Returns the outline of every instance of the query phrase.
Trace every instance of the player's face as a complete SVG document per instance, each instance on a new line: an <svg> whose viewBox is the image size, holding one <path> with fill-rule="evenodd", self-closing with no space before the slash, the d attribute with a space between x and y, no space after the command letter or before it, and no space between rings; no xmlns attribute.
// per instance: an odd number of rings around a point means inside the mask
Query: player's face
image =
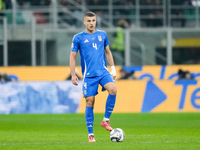
<svg viewBox="0 0 200 150"><path fill-rule="evenodd" d="M92 16L94 17L85 17L83 23L84 21L84 25L86 26L86 31L92 33L96 32L95 31L96 23L96 16Z"/></svg>

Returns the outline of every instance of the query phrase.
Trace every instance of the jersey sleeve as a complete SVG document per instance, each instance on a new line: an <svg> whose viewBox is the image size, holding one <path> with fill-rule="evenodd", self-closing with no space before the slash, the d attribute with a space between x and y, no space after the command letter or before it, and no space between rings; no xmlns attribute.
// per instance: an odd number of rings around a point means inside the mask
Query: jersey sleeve
<svg viewBox="0 0 200 150"><path fill-rule="evenodd" d="M78 37L75 35L72 40L71 49L71 51L78 52L79 48L79 46Z"/></svg>
<svg viewBox="0 0 200 150"><path fill-rule="evenodd" d="M108 47L106 46L110 44L109 43L108 37L106 33L107 32L103 32L106 34L104 34L105 36L104 47Z"/></svg>

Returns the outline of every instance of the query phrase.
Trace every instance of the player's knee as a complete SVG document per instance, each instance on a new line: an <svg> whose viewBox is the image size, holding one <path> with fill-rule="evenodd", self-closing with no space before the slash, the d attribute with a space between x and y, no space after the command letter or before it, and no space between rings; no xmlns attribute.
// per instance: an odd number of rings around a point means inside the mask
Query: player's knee
<svg viewBox="0 0 200 150"><path fill-rule="evenodd" d="M109 94L114 95L118 94L117 93L117 88L116 87L112 87L109 92Z"/></svg>
<svg viewBox="0 0 200 150"><path fill-rule="evenodd" d="M95 106L94 105L94 98L92 97L88 97L84 98L86 99L86 106L91 107Z"/></svg>

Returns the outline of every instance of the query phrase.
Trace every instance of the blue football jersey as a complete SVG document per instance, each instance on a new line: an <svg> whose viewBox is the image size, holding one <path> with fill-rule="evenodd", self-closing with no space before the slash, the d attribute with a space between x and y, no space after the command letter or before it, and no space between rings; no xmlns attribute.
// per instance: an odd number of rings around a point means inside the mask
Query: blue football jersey
<svg viewBox="0 0 200 150"><path fill-rule="evenodd" d="M73 37L72 43L71 50L75 52L80 52L81 60L82 73L84 77L92 77L99 76L103 75L104 71L107 71L107 67L106 62L105 53L104 49L109 43L107 35L105 31L97 30L96 31L96 32L91 34L84 31L77 34Z"/></svg>

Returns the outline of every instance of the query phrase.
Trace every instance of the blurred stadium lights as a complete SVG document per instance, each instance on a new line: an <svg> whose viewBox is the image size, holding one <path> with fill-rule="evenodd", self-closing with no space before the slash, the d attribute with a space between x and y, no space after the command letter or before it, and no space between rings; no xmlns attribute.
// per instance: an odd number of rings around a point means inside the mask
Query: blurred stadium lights
<svg viewBox="0 0 200 150"><path fill-rule="evenodd" d="M200 0L192 0L192 5L194 6L198 6L199 8L200 4Z"/></svg>

